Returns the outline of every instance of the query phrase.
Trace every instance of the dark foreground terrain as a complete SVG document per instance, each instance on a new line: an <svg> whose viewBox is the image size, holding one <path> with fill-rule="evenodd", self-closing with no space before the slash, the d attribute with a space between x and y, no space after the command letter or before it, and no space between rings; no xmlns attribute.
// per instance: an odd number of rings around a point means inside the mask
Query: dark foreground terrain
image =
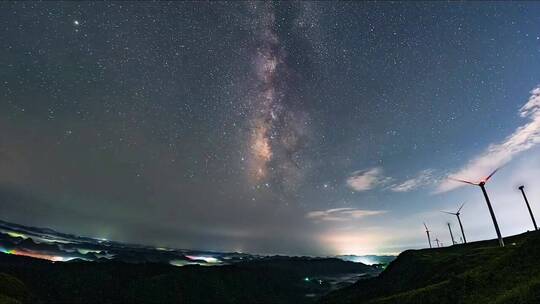
<svg viewBox="0 0 540 304"><path fill-rule="evenodd" d="M293 303L298 304L315 302L323 295L333 290L353 284L359 279L377 275L383 268L353 262L338 258L322 258L255 255L235 252L214 252L156 247L123 243L62 233L51 229L26 226L0 221L0 304L5 303ZM370 256L368 260L386 259L391 257ZM349 256L345 258L355 260L363 257Z"/></svg>
<svg viewBox="0 0 540 304"><path fill-rule="evenodd" d="M322 303L425 303L540 303L540 232L529 232L516 236L505 238L506 247L498 248L496 240L486 241L435 249L411 250L405 251L377 277L359 281L355 284L333 292L322 299Z"/></svg>
<svg viewBox="0 0 540 304"><path fill-rule="evenodd" d="M6 254L0 252L0 303L291 303L429 303L540 303L540 232L530 232L506 238L506 247L500 248L495 240L456 245L451 247L405 251L380 274L380 267L344 261L335 258L283 257L251 257L245 254L233 260L236 255L215 255L222 263L217 266L211 266L214 262L197 265L173 266L167 261L171 258L188 261L190 256L174 251L166 251L163 257L148 248L128 247L118 244L95 244L109 249L99 248L97 260L67 259L55 255L47 257L60 258L65 262L55 262L16 254L32 254L43 258L47 256L32 250L46 248L48 254L72 254L65 241L58 247L33 242L26 231L11 232L6 243L14 249L2 249ZM73 248L86 248L93 243L72 240ZM98 258L105 250L109 258ZM41 235L38 241L49 240ZM133 250L137 255L126 254ZM87 252L81 257L89 258Z"/></svg>
<svg viewBox="0 0 540 304"><path fill-rule="evenodd" d="M278 258L219 266L206 266L192 265L177 267L166 264L148 263L133 264L115 261L97 262L78 261L62 262L53 262L16 255L0 254L0 303L312 303L322 294L326 293L333 288L331 277L346 274L367 275L376 273L376 268L362 264L343 261L338 259Z"/></svg>

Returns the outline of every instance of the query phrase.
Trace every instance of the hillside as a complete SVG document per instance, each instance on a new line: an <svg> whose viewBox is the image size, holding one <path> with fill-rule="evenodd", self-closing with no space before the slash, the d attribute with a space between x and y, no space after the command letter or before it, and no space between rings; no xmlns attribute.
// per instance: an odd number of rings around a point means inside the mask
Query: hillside
<svg viewBox="0 0 540 304"><path fill-rule="evenodd" d="M0 303L189 303L314 303L317 297L333 289L337 283L328 278L345 274L356 276L376 275L379 271L377 267L330 258L277 257L222 266L209 266L191 265L179 267L158 263L128 263L117 261L92 262L76 260L65 262L51 262L46 260L0 253Z"/></svg>
<svg viewBox="0 0 540 304"><path fill-rule="evenodd" d="M477 242L442 248L405 251L377 277L360 281L350 286L333 292L323 298L320 303L368 303L372 304L395 303L540 303L540 232L528 232L523 234L505 238L506 247L498 248L496 240Z"/></svg>

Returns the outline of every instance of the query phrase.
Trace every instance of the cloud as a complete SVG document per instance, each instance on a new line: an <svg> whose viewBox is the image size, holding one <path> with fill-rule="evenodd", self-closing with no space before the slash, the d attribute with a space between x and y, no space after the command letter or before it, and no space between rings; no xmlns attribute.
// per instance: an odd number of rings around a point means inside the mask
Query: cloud
<svg viewBox="0 0 540 304"><path fill-rule="evenodd" d="M529 118L529 122L517 128L514 132L499 143L490 145L481 155L471 160L461 169L449 175L466 179L478 180L488 174L496 168L501 166L509 162L519 154L532 148L540 143L540 86L531 91L531 96L525 105L520 109L519 113L520 117ZM454 182L448 179L444 179L439 185L436 191L438 193L446 192L457 188L463 186L463 184Z"/></svg>
<svg viewBox="0 0 540 304"><path fill-rule="evenodd" d="M336 209L331 209L319 211L313 211L306 214L306 218L308 218L318 222L323 221L346 221L350 220L357 219L369 216L382 214L386 212L382 210L366 210L351 208L334 208Z"/></svg>
<svg viewBox="0 0 540 304"><path fill-rule="evenodd" d="M434 175L434 171L431 169L427 169L419 172L419 174L415 177L404 181L404 182L390 186L390 190L394 192L408 192L416 189L426 185L433 184L435 179Z"/></svg>
<svg viewBox="0 0 540 304"><path fill-rule="evenodd" d="M354 190L358 192L370 190L380 185L382 185L390 181L392 179L383 176L383 169L379 167L375 167L370 169L365 170L361 170L353 172L347 179L347 185Z"/></svg>

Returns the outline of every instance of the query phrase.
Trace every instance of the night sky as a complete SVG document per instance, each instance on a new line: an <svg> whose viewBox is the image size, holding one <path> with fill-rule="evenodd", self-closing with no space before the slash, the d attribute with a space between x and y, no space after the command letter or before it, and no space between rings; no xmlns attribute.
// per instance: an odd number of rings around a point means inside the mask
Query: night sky
<svg viewBox="0 0 540 304"><path fill-rule="evenodd" d="M427 246L422 222L428 223L433 235L449 245L446 221L450 221L458 235L456 220L439 210L453 211L465 201L462 218L469 241L496 237L480 189L447 180L448 175L477 181L504 164L487 186L504 236L519 233L533 228L517 187L524 182L533 209L540 217L540 73L540 3L453 3L431 2L422 3L236 2L227 3L147 2L86 3L82 2L0 2L0 220L52 228L63 232L127 242L181 248L260 253L306 254L310 255L388 253Z"/></svg>

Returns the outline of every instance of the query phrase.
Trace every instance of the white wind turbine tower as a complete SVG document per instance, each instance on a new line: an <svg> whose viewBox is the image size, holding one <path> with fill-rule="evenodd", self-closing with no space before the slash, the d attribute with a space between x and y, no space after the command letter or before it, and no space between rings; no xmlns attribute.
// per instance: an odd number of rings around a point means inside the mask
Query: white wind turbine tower
<svg viewBox="0 0 540 304"><path fill-rule="evenodd" d="M496 218L487 193L485 187L485 185L490 178L500 169L498 168L495 170L489 175L485 178L478 182L472 182L464 180L458 179L457 179L450 177L448 178L451 180L468 184L478 186L480 187L483 193L485 199L492 219L496 232L498 239L500 247L504 247L504 242L502 237L500 231Z"/></svg>
<svg viewBox="0 0 540 304"><path fill-rule="evenodd" d="M451 229L450 222L447 222L447 225L450 233L452 244L453 245L457 243L455 242L453 234Z"/></svg>
<svg viewBox="0 0 540 304"><path fill-rule="evenodd" d="M445 211L441 211L441 212L449 214L454 215L457 217L460 227L462 235L463 243L467 243L467 242L464 231L462 223L460 217L460 212L463 207L465 203L463 203L455 213Z"/></svg>
<svg viewBox="0 0 540 304"><path fill-rule="evenodd" d="M428 240L428 242L431 249L432 247L430 236L430 231L428 229L427 225L424 223L423 223L425 227Z"/></svg>
<svg viewBox="0 0 540 304"><path fill-rule="evenodd" d="M522 194L527 207L531 218L534 226L535 230L538 230L538 228L532 211L528 200L526 195L524 191L524 186L522 185L517 188L521 191Z"/></svg>

